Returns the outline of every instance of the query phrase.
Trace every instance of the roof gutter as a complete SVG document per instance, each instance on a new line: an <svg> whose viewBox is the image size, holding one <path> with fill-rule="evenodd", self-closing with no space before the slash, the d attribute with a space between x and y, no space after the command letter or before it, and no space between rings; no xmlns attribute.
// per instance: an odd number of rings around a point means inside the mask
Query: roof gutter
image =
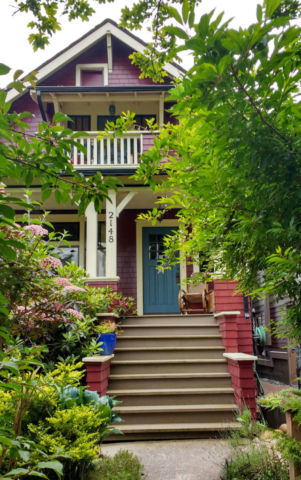
<svg viewBox="0 0 301 480"><path fill-rule="evenodd" d="M46 93L107 93L136 92L163 92L171 90L173 87L173 85L151 85L135 86L91 86L90 87L84 86L36 86L35 90L41 93L45 92ZM33 90L33 87L29 87L30 90Z"/></svg>

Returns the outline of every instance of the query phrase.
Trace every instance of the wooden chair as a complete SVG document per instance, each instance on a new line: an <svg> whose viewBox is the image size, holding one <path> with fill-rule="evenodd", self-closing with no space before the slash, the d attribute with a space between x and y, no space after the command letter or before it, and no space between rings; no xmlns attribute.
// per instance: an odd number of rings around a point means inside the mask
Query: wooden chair
<svg viewBox="0 0 301 480"><path fill-rule="evenodd" d="M213 309L212 302L212 297L213 291L209 291L208 284L203 282L196 285L191 284L193 283L188 284L187 291L186 293L182 288L179 292L178 299L179 303L179 307L182 314L195 313L206 313ZM198 308L192 308L192 304L197 304L201 306ZM196 277L199 273L193 273L190 278Z"/></svg>

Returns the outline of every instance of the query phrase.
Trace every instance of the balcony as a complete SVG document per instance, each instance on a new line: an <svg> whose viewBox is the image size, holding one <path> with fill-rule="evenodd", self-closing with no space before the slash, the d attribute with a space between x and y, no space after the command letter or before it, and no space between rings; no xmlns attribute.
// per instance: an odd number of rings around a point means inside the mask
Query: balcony
<svg viewBox="0 0 301 480"><path fill-rule="evenodd" d="M87 153L86 155L75 147L72 147L71 154L71 161L75 168L80 169L102 169L115 167L119 167L133 169L138 167L142 153L148 150L153 144L153 133L137 131L129 131L121 137L108 139L106 138L99 139L99 132L92 132L87 136L80 137L77 141L83 145L86 149Z"/></svg>

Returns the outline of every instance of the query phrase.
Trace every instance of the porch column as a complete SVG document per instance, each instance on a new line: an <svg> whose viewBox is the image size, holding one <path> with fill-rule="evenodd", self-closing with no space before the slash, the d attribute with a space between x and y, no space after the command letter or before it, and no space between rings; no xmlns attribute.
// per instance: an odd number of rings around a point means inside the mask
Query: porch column
<svg viewBox="0 0 301 480"><path fill-rule="evenodd" d="M117 277L117 222L116 199L116 192L113 190L109 190L109 195L111 202L107 198L106 203L106 277L113 278Z"/></svg>
<svg viewBox="0 0 301 480"><path fill-rule="evenodd" d="M97 277L97 251L98 229L98 213L95 211L93 203L90 203L87 208L85 214L87 219L86 240L86 270L90 277L95 278Z"/></svg>

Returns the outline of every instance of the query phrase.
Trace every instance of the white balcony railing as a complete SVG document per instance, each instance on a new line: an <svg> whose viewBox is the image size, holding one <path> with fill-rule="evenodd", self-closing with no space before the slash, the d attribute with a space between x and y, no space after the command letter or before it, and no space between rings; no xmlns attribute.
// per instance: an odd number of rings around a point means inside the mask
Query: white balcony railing
<svg viewBox="0 0 301 480"><path fill-rule="evenodd" d="M108 138L99 139L99 132L91 132L89 136L84 136L76 140L79 142L86 148L87 155L79 151L77 147L72 147L71 156L71 161L74 166L78 168L108 167L119 166L134 166L139 164L139 160L143 150L143 140L144 132L133 132L129 132L122 137L107 139ZM150 137L149 132L145 132L148 137Z"/></svg>

